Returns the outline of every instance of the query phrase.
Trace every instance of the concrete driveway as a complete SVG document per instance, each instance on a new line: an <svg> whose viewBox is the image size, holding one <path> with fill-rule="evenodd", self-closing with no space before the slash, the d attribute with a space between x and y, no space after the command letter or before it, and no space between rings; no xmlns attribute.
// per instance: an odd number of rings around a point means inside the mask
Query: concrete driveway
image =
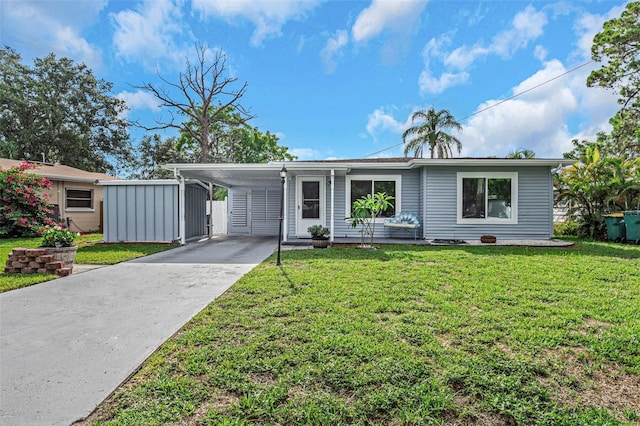
<svg viewBox="0 0 640 426"><path fill-rule="evenodd" d="M272 254L276 246L275 238L245 237L220 237L204 242L194 243L172 250L121 264L93 270L29 287L0 294L0 425L68 425L86 416L131 374L151 353L195 315L256 265Z"/></svg>

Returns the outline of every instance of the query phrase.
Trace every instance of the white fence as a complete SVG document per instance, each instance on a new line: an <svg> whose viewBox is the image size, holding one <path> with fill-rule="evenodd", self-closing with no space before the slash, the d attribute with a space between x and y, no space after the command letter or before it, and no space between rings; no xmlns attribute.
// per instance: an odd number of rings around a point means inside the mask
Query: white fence
<svg viewBox="0 0 640 426"><path fill-rule="evenodd" d="M207 214L209 218L209 222L213 227L212 234L227 234L227 198L223 201L209 201L207 204Z"/></svg>

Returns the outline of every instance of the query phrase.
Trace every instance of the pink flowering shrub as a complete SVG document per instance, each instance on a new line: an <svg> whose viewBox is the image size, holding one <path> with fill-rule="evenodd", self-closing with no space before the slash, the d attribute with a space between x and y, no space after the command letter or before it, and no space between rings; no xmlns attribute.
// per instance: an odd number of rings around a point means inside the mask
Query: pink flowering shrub
<svg viewBox="0 0 640 426"><path fill-rule="evenodd" d="M52 212L48 199L48 194L47 190L51 188L51 183L44 177L28 173L25 171L36 166L24 161L20 166L11 168L7 170L0 170L0 237L29 236L38 235L41 229L47 225L55 225L55 223L49 216Z"/></svg>

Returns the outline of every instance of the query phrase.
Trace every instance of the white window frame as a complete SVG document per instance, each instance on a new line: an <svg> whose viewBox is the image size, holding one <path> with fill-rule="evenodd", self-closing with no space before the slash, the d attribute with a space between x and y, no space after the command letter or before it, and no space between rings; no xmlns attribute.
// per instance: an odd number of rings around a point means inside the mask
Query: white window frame
<svg viewBox="0 0 640 426"><path fill-rule="evenodd" d="M87 188L79 188L67 187L63 190L65 190L65 211L69 211L71 212L75 211L80 212L91 212L95 211L94 204L95 206L95 193L93 189ZM68 195L68 191L86 191L90 192L90 199L92 207L69 207L68 204L69 199Z"/></svg>
<svg viewBox="0 0 640 426"><path fill-rule="evenodd" d="M488 224L505 225L518 224L518 172L457 172L457 213L456 211L457 224ZM463 178L507 179L511 179L511 218L497 218L493 217L477 218L462 218L462 209L463 202L462 198L463 192ZM488 190L485 199L485 208L488 208Z"/></svg>
<svg viewBox="0 0 640 426"><path fill-rule="evenodd" d="M346 215L350 215L351 211L351 180L391 181L395 181L396 196L392 202L395 208L396 215L401 212L401 194L402 186L401 188L402 176L400 175L387 175L383 174L377 175L347 175L345 182L345 211ZM383 223L384 219L388 219L383 217L379 217L374 220L378 223Z"/></svg>

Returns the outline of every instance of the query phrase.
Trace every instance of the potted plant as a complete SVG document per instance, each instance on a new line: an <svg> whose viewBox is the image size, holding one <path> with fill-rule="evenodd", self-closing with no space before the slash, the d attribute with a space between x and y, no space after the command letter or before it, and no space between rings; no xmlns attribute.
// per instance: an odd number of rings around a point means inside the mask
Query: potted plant
<svg viewBox="0 0 640 426"><path fill-rule="evenodd" d="M67 230L61 226L58 225L54 226L46 226L42 233L42 241L41 246L47 250L47 254L53 255L55 261L62 261L66 267L71 267L76 257L77 247L73 245L76 234Z"/></svg>
<svg viewBox="0 0 640 426"><path fill-rule="evenodd" d="M307 231L311 234L312 238L312 244L314 248L327 248L329 245L329 241L328 237L330 233L329 229L321 225L313 225L308 227Z"/></svg>

